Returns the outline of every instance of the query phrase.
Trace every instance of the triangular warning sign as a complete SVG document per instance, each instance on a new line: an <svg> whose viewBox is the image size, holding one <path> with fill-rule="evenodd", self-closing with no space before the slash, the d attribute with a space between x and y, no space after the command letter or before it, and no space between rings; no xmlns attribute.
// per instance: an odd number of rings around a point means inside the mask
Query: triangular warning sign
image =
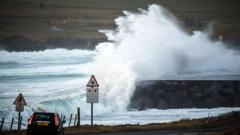
<svg viewBox="0 0 240 135"><path fill-rule="evenodd" d="M15 105L22 106L23 105L27 105L27 104L21 92L17 97L13 103Z"/></svg>
<svg viewBox="0 0 240 135"><path fill-rule="evenodd" d="M99 87L99 86L96 79L94 75L92 75L88 83L87 82L87 87Z"/></svg>

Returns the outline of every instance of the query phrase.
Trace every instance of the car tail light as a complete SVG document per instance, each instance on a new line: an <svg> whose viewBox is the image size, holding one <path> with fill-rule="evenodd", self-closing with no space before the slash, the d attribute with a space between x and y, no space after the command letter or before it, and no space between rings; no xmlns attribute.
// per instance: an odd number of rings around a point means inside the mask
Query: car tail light
<svg viewBox="0 0 240 135"><path fill-rule="evenodd" d="M32 123L33 116L30 116L29 120L28 118L28 125L31 125Z"/></svg>
<svg viewBox="0 0 240 135"><path fill-rule="evenodd" d="M59 122L57 114L55 114L54 117L55 126L58 126L59 124Z"/></svg>

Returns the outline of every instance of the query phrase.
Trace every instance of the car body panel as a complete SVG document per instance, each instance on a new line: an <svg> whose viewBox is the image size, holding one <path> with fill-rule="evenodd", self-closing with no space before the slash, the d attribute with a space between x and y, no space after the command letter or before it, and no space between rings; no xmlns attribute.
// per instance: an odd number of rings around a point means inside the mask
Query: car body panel
<svg viewBox="0 0 240 135"><path fill-rule="evenodd" d="M58 114L56 113L37 112L36 112L31 116L29 123L27 127L27 135L34 135L38 134L45 135L62 135L64 131L63 127L63 123Z"/></svg>

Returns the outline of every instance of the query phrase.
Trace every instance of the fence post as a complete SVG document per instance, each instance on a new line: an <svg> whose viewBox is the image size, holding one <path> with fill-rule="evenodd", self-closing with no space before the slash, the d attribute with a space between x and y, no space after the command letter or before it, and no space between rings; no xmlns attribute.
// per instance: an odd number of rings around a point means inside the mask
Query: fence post
<svg viewBox="0 0 240 135"><path fill-rule="evenodd" d="M65 120L65 115L63 115L63 120ZM63 122L63 124L62 127L64 124Z"/></svg>
<svg viewBox="0 0 240 135"><path fill-rule="evenodd" d="M61 123L63 119L63 117L62 113L60 117Z"/></svg>
<svg viewBox="0 0 240 135"><path fill-rule="evenodd" d="M4 122L4 118L2 118L0 129L0 134L2 131L2 130Z"/></svg>
<svg viewBox="0 0 240 135"><path fill-rule="evenodd" d="M63 120L65 120L65 115L63 115Z"/></svg>
<svg viewBox="0 0 240 135"><path fill-rule="evenodd" d="M77 117L77 113L75 116L74 123L74 128L76 125Z"/></svg>
<svg viewBox="0 0 240 135"><path fill-rule="evenodd" d="M78 107L77 110L77 119L78 117L77 122L77 126L80 126L80 107Z"/></svg>
<svg viewBox="0 0 240 135"><path fill-rule="evenodd" d="M70 128L72 118L72 114L71 113L69 122L69 126Z"/></svg>
<svg viewBox="0 0 240 135"><path fill-rule="evenodd" d="M14 119L13 117L11 123L10 127L10 131L12 131L13 124L14 120Z"/></svg>

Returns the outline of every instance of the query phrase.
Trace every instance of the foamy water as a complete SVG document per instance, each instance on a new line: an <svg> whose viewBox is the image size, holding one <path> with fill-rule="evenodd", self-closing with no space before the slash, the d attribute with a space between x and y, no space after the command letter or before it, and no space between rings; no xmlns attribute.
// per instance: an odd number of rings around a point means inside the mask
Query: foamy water
<svg viewBox="0 0 240 135"><path fill-rule="evenodd" d="M37 52L12 52L0 51L0 117L6 117L8 122L13 117L18 116L12 103L19 92L22 92L28 104L23 114L25 122L32 112L41 110L50 111L55 111L67 115L71 113L75 113L77 107L81 107L81 113L83 121L88 119L90 112L90 105L86 103L85 85L92 74L95 75L100 85L100 102L94 106L97 123L102 124L151 123L149 122L163 122L185 118L206 117L210 111L215 115L234 110L239 108L221 108L213 110L201 110L199 109L186 115L177 115L179 111L185 112L190 110L165 110L165 112L173 114L168 117L161 117L163 110L150 110L141 112L135 111L130 113L127 109L131 97L135 89L135 82L139 80L183 79L226 80L240 80L240 57L238 52L226 48L226 45L220 41L211 41L206 33L197 31L192 35L186 34L178 24L177 19L167 11L161 7L156 5L151 5L148 10L139 10L139 13L124 12L125 16L120 17L115 20L117 26L116 30L108 31L103 31L111 42L100 43L94 51L56 49ZM129 118L136 118L136 120L129 121ZM197 111L204 113L197 115Z"/></svg>

